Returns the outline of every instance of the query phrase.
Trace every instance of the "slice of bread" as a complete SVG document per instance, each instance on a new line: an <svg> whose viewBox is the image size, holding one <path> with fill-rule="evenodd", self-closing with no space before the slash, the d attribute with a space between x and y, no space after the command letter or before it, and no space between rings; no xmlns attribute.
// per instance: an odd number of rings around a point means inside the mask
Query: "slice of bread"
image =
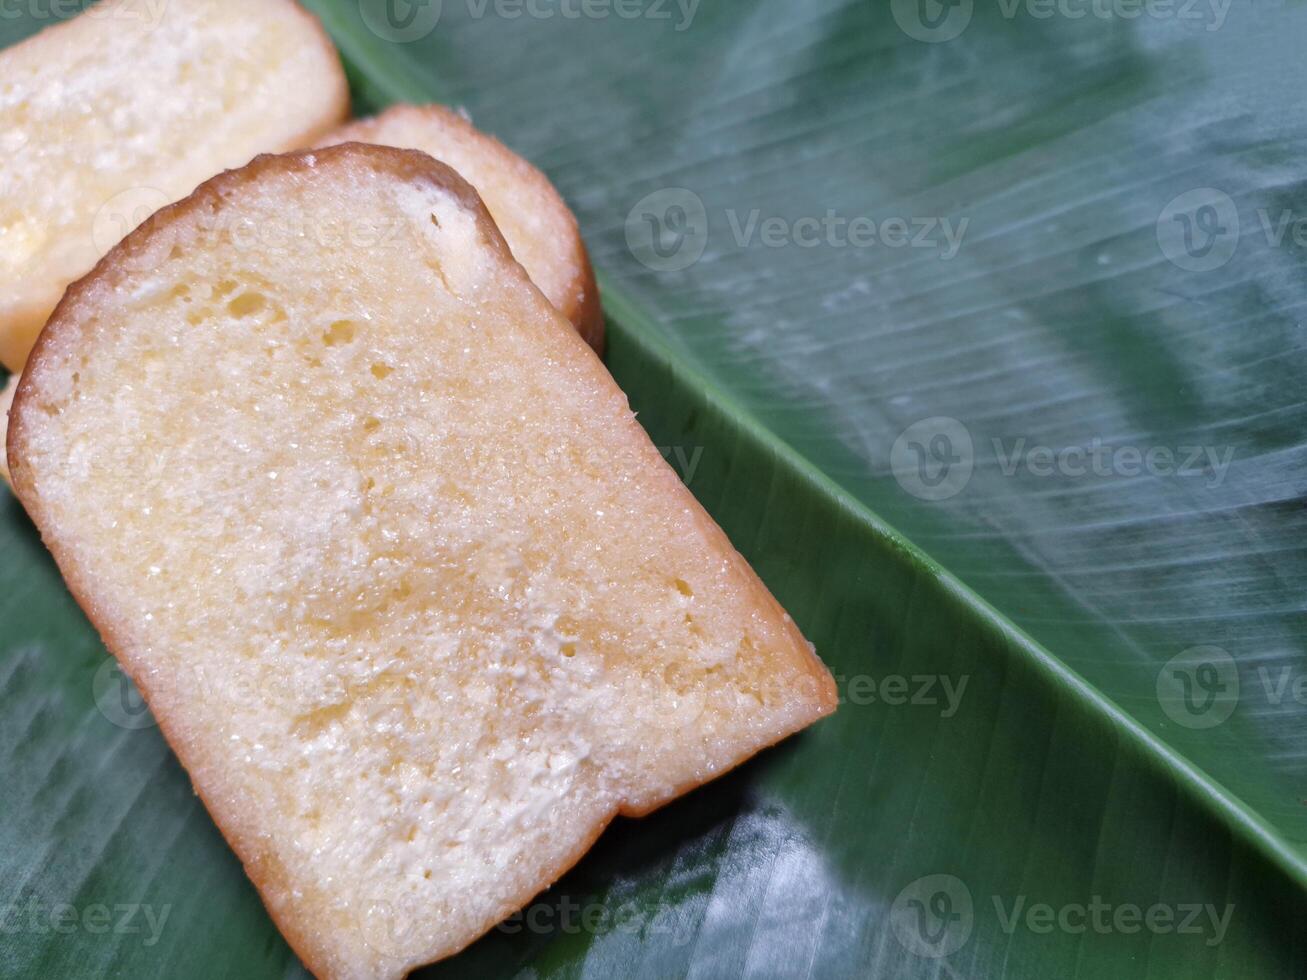
<svg viewBox="0 0 1307 980"><path fill-rule="evenodd" d="M11 482L7 466L7 436L8 414L16 392L19 379L19 375L11 375L0 393L0 478L6 483Z"/></svg>
<svg viewBox="0 0 1307 980"><path fill-rule="evenodd" d="M594 274L576 219L547 176L496 139L479 131L463 116L439 105L398 105L373 118L350 123L333 133L322 145L330 145L353 141L420 150L451 167L475 187L515 256L538 287L596 351L603 353L604 320Z"/></svg>
<svg viewBox="0 0 1307 980"><path fill-rule="evenodd" d="M271 158L216 178L127 238L66 295L35 348L10 415L9 458L14 484L78 599L141 692L288 940L320 978L391 978L456 952L559 878L616 814L643 815L835 710L834 682L792 622L652 445L602 364L518 265L474 190L450 169L419 152L356 144Z"/></svg>
<svg viewBox="0 0 1307 980"><path fill-rule="evenodd" d="M101 255L161 205L180 198L223 168L245 165L255 154L309 146L343 119L348 111L348 90L336 52L317 21L292 0L172 0L158 5L128 0L104 0L88 11L0 53L0 339L0 361L13 372L21 369L34 340L68 284L89 271Z"/></svg>

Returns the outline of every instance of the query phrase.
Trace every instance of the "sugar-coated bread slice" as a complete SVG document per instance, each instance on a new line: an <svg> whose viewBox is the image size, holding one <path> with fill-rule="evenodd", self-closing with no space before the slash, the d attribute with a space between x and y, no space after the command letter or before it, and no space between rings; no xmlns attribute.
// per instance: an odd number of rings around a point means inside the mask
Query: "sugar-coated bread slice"
<svg viewBox="0 0 1307 980"><path fill-rule="evenodd" d="M76 596L142 693L286 937L321 978L393 978L459 950L559 878L616 814L643 815L834 710L834 682L786 614L651 444L604 366L518 265L474 190L446 166L419 152L354 144L272 158L215 178L127 238L66 295L35 348L11 412L9 459L15 486Z"/></svg>
<svg viewBox="0 0 1307 980"><path fill-rule="evenodd" d="M466 117L439 105L397 105L373 118L352 122L333 133L322 145L353 141L420 150L449 165L478 192L516 258L546 296L595 350L602 353L605 327L595 276L574 215L546 176L498 140L477 130Z"/></svg>
<svg viewBox="0 0 1307 980"><path fill-rule="evenodd" d="M348 90L336 52L317 21L293 0L168 0L164 3L105 0L87 11L0 53L0 361L12 371L20 370L34 340L68 284L88 272L100 256L162 204L180 199L221 169L245 165L254 155L308 146L341 121L348 112Z"/></svg>

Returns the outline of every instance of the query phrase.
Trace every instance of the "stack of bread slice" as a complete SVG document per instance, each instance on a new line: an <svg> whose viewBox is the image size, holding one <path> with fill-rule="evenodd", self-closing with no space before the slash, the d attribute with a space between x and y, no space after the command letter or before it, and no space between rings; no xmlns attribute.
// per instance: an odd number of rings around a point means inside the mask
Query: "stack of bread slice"
<svg viewBox="0 0 1307 980"><path fill-rule="evenodd" d="M48 29L0 54L0 324L0 362L12 372L21 369L35 337L69 283L90 271L99 257L162 204L178 200L221 169L246 164L255 154L301 148L338 125L348 113L348 88L336 52L319 23L292 0L173 0L160 6L128 0L104 0L92 11Z"/></svg>
<svg viewBox="0 0 1307 980"><path fill-rule="evenodd" d="M420 150L447 164L475 187L519 263L553 305L598 353L603 349L604 321L594 274L575 217L545 175L494 138L478 131L467 118L444 107L399 105L374 118L351 123L336 131L323 145L357 142Z"/></svg>
<svg viewBox="0 0 1307 980"><path fill-rule="evenodd" d="M9 418L7 456L13 484L77 598L141 693L287 939L322 978L394 978L458 951L556 881L617 814L643 815L835 710L835 684L797 628L653 446L599 358L598 301L574 219L542 176L448 111L403 109L325 139L331 146L267 157L213 178L130 233L65 293L28 358Z"/></svg>

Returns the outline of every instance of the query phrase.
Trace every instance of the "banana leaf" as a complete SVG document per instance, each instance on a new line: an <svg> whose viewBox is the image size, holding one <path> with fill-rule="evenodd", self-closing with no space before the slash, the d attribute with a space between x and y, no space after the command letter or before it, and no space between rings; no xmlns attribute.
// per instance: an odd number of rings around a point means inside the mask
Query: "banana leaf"
<svg viewBox="0 0 1307 980"><path fill-rule="evenodd" d="M609 365L653 439L800 624L838 678L843 704L836 716L642 821L618 821L579 865L524 912L427 976L536 977L1287 977L1307 975L1307 447L1302 376L1307 365L1307 104L1291 90L1307 43L1307 8L1249 0L765 0L728 4L538 0L310 0L345 56L360 113L400 100L447 101L544 168L576 209L601 275L610 330ZM16 501L0 499L0 975L282 978L303 975L140 704L75 606ZM34 3L0 20L6 43L50 22Z"/></svg>

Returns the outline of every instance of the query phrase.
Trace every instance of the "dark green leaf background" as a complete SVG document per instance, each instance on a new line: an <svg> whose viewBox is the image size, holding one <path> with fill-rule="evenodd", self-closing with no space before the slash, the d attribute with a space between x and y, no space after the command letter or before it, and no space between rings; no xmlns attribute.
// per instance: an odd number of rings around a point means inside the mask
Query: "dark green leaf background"
<svg viewBox="0 0 1307 980"><path fill-rule="evenodd" d="M1307 105L1301 94L1307 10L1295 3L990 0L762 1L695 6L445 0L433 31L401 44L381 18L384 0L311 0L346 56L361 112L406 99L454 103L547 171L576 209L602 277L610 325L609 365L653 437L802 626L839 679L845 703L837 716L644 821L623 821L521 920L493 933L431 976L614 977L1291 977L1307 975L1307 536L1304 365L1307 360ZM112 724L117 681L17 503L0 499L0 912L0 975L273 978L301 972L156 731ZM851 219L967 222L955 255L936 228L916 246L849 242ZM84 910L99 903L168 910L159 931L93 933ZM669 231L707 228L664 262L640 244L650 218ZM1098 474L1055 465L1055 453L1099 445L1109 464ZM50 22L32 5L0 24L6 42ZM913 462L956 466L939 500ZM61 935L51 923L55 903L69 903L80 918Z"/></svg>

